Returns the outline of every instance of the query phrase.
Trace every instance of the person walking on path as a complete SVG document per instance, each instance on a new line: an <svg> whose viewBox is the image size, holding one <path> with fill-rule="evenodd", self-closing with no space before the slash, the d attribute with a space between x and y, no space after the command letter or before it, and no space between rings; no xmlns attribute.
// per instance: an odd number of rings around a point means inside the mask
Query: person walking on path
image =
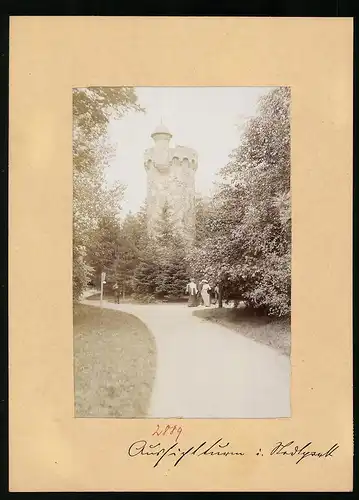
<svg viewBox="0 0 359 500"><path fill-rule="evenodd" d="M203 298L202 297L202 293L203 281L202 279L199 283L198 290L198 295L199 305L203 306L204 304Z"/></svg>
<svg viewBox="0 0 359 500"><path fill-rule="evenodd" d="M119 287L117 281L113 286L114 297L115 299L115 303L119 304Z"/></svg>
<svg viewBox="0 0 359 500"><path fill-rule="evenodd" d="M217 283L214 289L214 303L215 305L218 304L219 300L219 286Z"/></svg>
<svg viewBox="0 0 359 500"><path fill-rule="evenodd" d="M189 295L188 303L188 307L195 307L197 304L197 295L198 291L197 286L193 278L191 278L190 282L187 284L186 291Z"/></svg>
<svg viewBox="0 0 359 500"><path fill-rule="evenodd" d="M201 293L202 297L205 307L209 307L210 305L210 294L211 288L209 285L207 280L203 280L203 283Z"/></svg>

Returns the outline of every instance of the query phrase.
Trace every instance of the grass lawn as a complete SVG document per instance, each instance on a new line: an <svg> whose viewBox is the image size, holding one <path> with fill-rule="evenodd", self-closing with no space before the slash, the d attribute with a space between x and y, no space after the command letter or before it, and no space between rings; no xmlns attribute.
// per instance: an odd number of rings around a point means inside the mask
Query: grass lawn
<svg viewBox="0 0 359 500"><path fill-rule="evenodd" d="M210 308L208 309L201 309L193 311L193 315L208 321L214 322L222 325L247 337L271 347L290 357L291 345L290 319L277 319L265 316L255 316L252 312L242 308Z"/></svg>
<svg viewBox="0 0 359 500"><path fill-rule="evenodd" d="M84 305L74 305L74 365L75 387L75 417L118 417L129 418L146 416L149 407L151 394L155 376L156 364L156 349L155 340L145 324L133 315L122 312Z"/></svg>

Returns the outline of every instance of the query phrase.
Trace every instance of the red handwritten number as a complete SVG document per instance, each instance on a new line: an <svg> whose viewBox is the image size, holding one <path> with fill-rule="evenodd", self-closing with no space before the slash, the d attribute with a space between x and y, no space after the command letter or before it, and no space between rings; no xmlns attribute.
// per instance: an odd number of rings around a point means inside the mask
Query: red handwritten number
<svg viewBox="0 0 359 500"><path fill-rule="evenodd" d="M152 434L152 436L156 436L154 435L161 436L165 436L168 432L171 436L175 431L177 432L176 441L177 443L179 436L180 436L182 432L182 429L179 425L178 428L175 424L174 426L168 425L163 429L162 430L159 424L157 424L157 428Z"/></svg>
<svg viewBox="0 0 359 500"><path fill-rule="evenodd" d="M161 434L161 432L159 432L160 427L157 423L157 428L152 435L152 436L156 435L160 436Z"/></svg>
<svg viewBox="0 0 359 500"><path fill-rule="evenodd" d="M171 429L171 426L167 425L165 428L164 432L163 433L164 436L167 432L167 431Z"/></svg>

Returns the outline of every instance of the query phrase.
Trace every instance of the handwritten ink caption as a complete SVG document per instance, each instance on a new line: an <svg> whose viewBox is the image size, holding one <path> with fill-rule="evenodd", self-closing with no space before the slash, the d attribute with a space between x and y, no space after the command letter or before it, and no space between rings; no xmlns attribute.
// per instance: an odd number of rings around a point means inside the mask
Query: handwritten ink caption
<svg viewBox="0 0 359 500"><path fill-rule="evenodd" d="M154 469L165 459L171 458L173 467L177 467L185 458L191 457L239 457L253 455L260 457L286 457L290 459L294 458L296 465L309 458L325 459L332 458L339 447L338 442L323 451L318 451L313 449L311 441L301 446L292 441L285 442L279 441L271 448L267 450L260 448L251 452L236 449L231 445L230 441L226 441L221 437L214 441L203 441L188 447L181 447L178 442L182 432L182 427L174 425L161 426L157 424L157 427L151 436L168 437L173 438L174 442L170 445L164 445L160 442L150 442L144 439L133 442L129 447L127 451L128 456L132 458L139 457L151 457L155 458L153 465Z"/></svg>
<svg viewBox="0 0 359 500"><path fill-rule="evenodd" d="M228 451L230 450L221 451L231 445L229 442L222 445L223 441L221 437L213 443L209 445L206 440L198 445L193 445L186 449L181 449L176 442L167 448L163 447L161 443L152 444L147 442L146 440L140 440L132 443L128 450L128 454L130 457L143 456L155 456L159 457L152 467L157 467L160 462L166 457L175 457L176 459L173 465L175 467L187 456L211 456L220 455L224 456L235 455L244 455L244 452Z"/></svg>
<svg viewBox="0 0 359 500"><path fill-rule="evenodd" d="M291 441L286 443L279 441L270 452L270 456L277 455L295 457L299 459L294 463L298 464L307 457L328 458L333 457L334 452L340 447L337 442L324 452L314 451L316 450L311 449L312 442L308 442L303 446L295 445L295 441Z"/></svg>

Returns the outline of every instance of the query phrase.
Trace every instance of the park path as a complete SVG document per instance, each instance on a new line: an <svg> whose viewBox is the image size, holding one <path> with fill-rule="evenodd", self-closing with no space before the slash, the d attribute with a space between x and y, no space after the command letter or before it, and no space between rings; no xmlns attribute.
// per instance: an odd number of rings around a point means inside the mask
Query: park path
<svg viewBox="0 0 359 500"><path fill-rule="evenodd" d="M220 325L205 321L192 315L193 310L185 305L155 304L147 305L125 304L116 304L104 301L103 307L120 310L135 315L145 323L154 335L157 347L157 369L149 416L155 418L271 418L290 416L290 359L271 348L247 338ZM84 304L99 306L99 302L83 300Z"/></svg>

